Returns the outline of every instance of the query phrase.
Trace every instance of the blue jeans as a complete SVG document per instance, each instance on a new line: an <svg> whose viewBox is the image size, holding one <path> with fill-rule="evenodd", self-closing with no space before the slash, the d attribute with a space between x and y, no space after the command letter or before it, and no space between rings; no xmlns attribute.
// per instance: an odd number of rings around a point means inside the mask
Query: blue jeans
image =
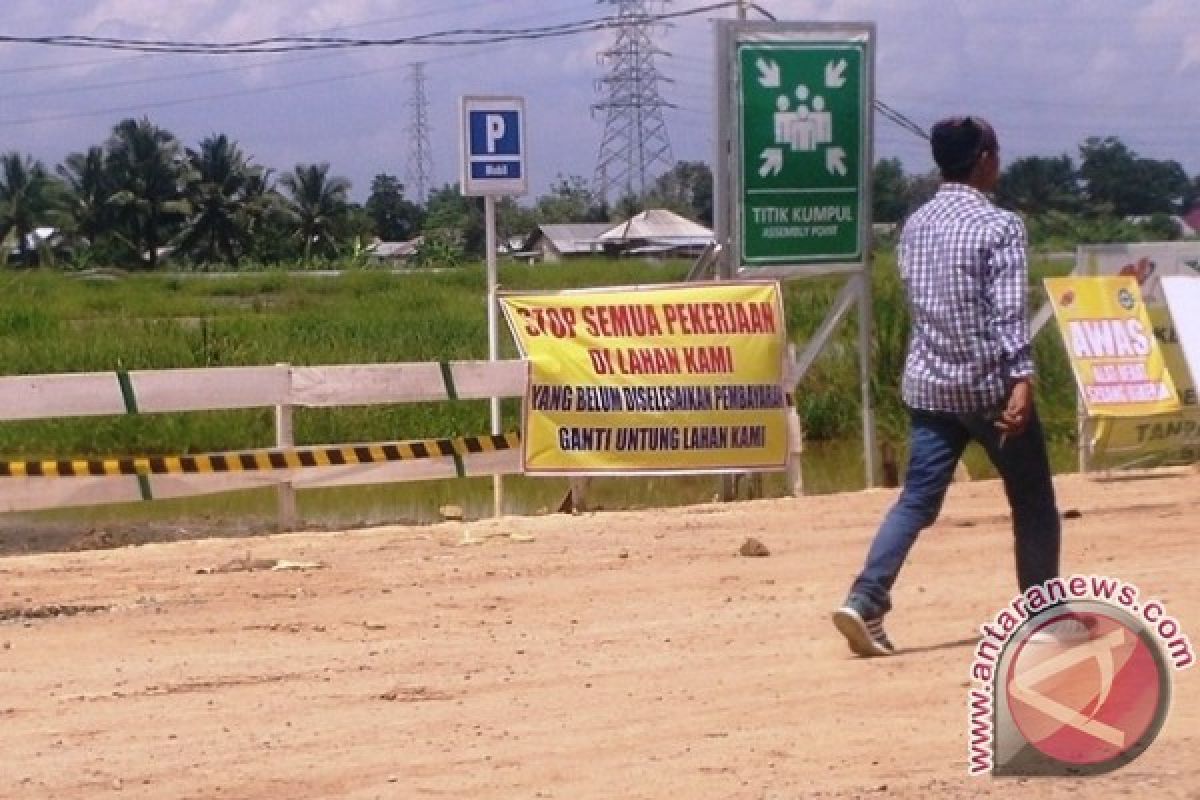
<svg viewBox="0 0 1200 800"><path fill-rule="evenodd" d="M1061 529L1043 431L1035 409L1027 428L1020 436L1009 436L1001 446L999 431L994 426L996 414L962 414L910 410L911 425L909 462L901 495L884 519L869 550L864 568L850 591L864 600L869 617L891 610L890 590L919 533L936 521L960 457L971 439L981 444L1001 476L1012 514L1018 584L1021 591L1058 576Z"/></svg>

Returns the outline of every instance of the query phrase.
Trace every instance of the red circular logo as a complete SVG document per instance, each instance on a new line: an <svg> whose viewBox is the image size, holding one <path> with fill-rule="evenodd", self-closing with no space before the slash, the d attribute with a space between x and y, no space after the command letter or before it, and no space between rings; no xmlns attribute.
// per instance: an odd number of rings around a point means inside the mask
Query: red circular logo
<svg viewBox="0 0 1200 800"><path fill-rule="evenodd" d="M1029 635L1019 643L1004 679L1012 720L1028 745L1067 767L1114 768L1133 759L1148 747L1161 727L1169 700L1169 685L1161 655L1136 620L1118 612L1098 610L1091 604L1087 611L1069 610L1037 621Z"/></svg>

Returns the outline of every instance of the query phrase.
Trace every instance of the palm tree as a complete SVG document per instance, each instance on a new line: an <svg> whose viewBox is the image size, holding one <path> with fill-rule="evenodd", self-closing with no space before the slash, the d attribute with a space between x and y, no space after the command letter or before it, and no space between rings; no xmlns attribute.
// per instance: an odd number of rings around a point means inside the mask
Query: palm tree
<svg viewBox="0 0 1200 800"><path fill-rule="evenodd" d="M115 190L107 202L119 211L125 230L120 236L135 250L137 260L153 268L157 266L159 246L163 239L167 222L188 213L189 205L182 195L182 188L188 176L180 145L174 135L143 118L142 120L126 119L116 125L108 142L107 168Z"/></svg>
<svg viewBox="0 0 1200 800"><path fill-rule="evenodd" d="M92 146L86 152L70 154L55 170L65 183L64 209L71 222L71 234L94 246L110 226L111 210L107 203L111 190L109 178L106 168L104 149L99 146Z"/></svg>
<svg viewBox="0 0 1200 800"><path fill-rule="evenodd" d="M190 179L185 191L193 213L176 241L181 248L206 261L223 260L235 265L248 246L257 209L252 205L265 194L265 171L262 167L251 165L238 146L222 133L202 140L198 150L187 149L187 157L190 167Z"/></svg>
<svg viewBox="0 0 1200 800"><path fill-rule="evenodd" d="M238 215L239 223L247 232L248 253L258 253L264 250L264 238L270 239L272 229L284 230L287 217L286 202L273 183L274 170L270 168L256 168L248 174L243 194L243 201Z"/></svg>
<svg viewBox="0 0 1200 800"><path fill-rule="evenodd" d="M292 238L293 215L288 202L275 186L273 169L265 168L251 175L247 182L244 201L240 214L241 221L249 234L247 255L265 263L275 263L294 256L296 248Z"/></svg>
<svg viewBox="0 0 1200 800"><path fill-rule="evenodd" d="M347 213L348 195L351 184L345 177L329 177L329 163L308 165L297 164L293 171L282 176L280 182L289 194L288 209L297 225L296 233L303 239L305 263L310 261L313 244L329 249L335 247L333 236L334 226Z"/></svg>
<svg viewBox="0 0 1200 800"><path fill-rule="evenodd" d="M58 192L54 180L42 163L14 151L0 156L0 242L4 241L11 233L15 235L17 247L22 265L30 263L30 244L32 236L39 224L49 221L54 211Z"/></svg>

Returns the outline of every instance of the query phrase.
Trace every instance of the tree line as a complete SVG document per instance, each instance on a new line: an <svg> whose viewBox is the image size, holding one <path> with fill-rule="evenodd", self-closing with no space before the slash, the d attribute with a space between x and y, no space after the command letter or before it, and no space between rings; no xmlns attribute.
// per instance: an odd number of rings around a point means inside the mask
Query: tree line
<svg viewBox="0 0 1200 800"><path fill-rule="evenodd" d="M154 269L164 255L194 266L314 262L361 257L372 240L405 241L422 236L417 262L446 264L480 256L485 246L482 201L462 196L454 183L432 190L423 204L407 198L401 180L385 172L375 175L365 204L350 202L350 181L331 172L329 163L298 164L282 174L255 162L226 134L213 134L188 148L171 132L144 118L121 120L103 143L69 155L51 170L39 161L15 151L0 154L0 256L24 265L62 261L77 267L99 265ZM1004 169L996 193L997 203L1025 214L1034 243L1074 243L1175 237L1179 233L1168 215L1184 213L1200 201L1200 177L1190 178L1178 162L1141 158L1115 137L1089 138L1081 146L1078 166L1070 156L1018 158ZM526 206L509 197L497 201L497 226L503 238L523 235L546 223L619 221L649 207L665 207L711 227L713 220L713 176L708 164L683 160L659 177L646 197L625 196L609 207L580 176L559 175L548 192ZM898 222L937 190L936 173L907 175L898 159L883 159L872 167L874 221ZM54 247L31 234L41 226L58 232Z"/></svg>
<svg viewBox="0 0 1200 800"><path fill-rule="evenodd" d="M360 257L372 240L404 241L423 236L417 259L444 264L481 255L484 247L482 200L462 197L455 183L432 190L423 205L406 198L403 182L386 172L374 176L365 205L350 201L351 182L331 172L329 163L299 164L282 174L255 162L226 134L212 134L188 148L173 134L145 118L119 121L105 142L68 156L52 170L40 161L15 151L0 156L0 260L15 252L14 263L28 265L65 260L73 266L104 265L154 269L164 256L194 265L305 263ZM713 180L706 164L684 161L659 178L648 198L624 198L610 209L579 176L559 176L549 192L525 208L508 197L498 203L498 226L503 236L529 233L538 223L616 220L649 206L668 207L711 225ZM43 226L56 230L55 246L32 235Z"/></svg>
<svg viewBox="0 0 1200 800"><path fill-rule="evenodd" d="M1200 204L1200 176L1190 177L1178 161L1143 158L1116 137L1089 137L1080 145L1078 162L1067 154L1051 157L1032 156L1015 159L1003 169L994 196L999 205L1021 213L1027 221L1030 238L1036 244L1065 246L1090 243L1178 238L1181 232L1171 217L1184 214ZM899 222L935 192L939 181L936 172L912 176L906 175L898 159L883 159L873 169L873 215L876 222Z"/></svg>

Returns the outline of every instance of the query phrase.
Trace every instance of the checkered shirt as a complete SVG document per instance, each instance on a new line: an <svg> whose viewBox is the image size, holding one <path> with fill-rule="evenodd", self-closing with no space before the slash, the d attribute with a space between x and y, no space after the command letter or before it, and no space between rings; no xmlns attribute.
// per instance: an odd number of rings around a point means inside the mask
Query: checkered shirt
<svg viewBox="0 0 1200 800"><path fill-rule="evenodd" d="M965 413L1002 409L1014 379L1034 374L1025 296L1027 282L1026 233L1021 218L995 206L981 192L963 184L944 182L933 199L916 211L904 225L900 246L900 264L912 321L903 382L903 397L907 405L916 409Z"/></svg>

